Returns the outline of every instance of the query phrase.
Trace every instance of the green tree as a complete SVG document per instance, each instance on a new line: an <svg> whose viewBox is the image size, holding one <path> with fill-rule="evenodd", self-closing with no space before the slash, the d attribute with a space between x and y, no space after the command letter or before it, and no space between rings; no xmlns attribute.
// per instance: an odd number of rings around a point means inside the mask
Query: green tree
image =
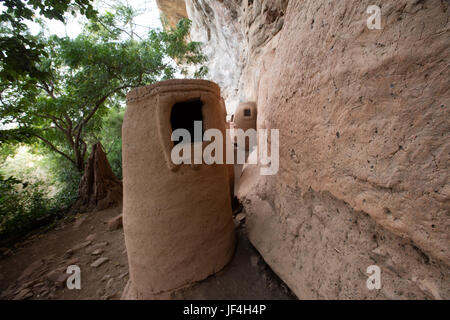
<svg viewBox="0 0 450 320"><path fill-rule="evenodd" d="M122 132L121 132L125 109L119 106L111 108L111 112L109 112L103 120L102 130L101 130L99 139L104 147L107 155L108 160L115 175L120 179L122 179Z"/></svg>
<svg viewBox="0 0 450 320"><path fill-rule="evenodd" d="M34 21L38 19L37 14L45 18L58 20L64 22L64 14L69 11L73 14L80 12L81 14L91 18L95 16L96 12L91 4L92 0L1 0L0 5L0 79L3 81L13 81L23 76L29 75L33 77L44 78L48 75L39 68L38 64L46 54L45 49L45 45L37 38L30 35L25 21Z"/></svg>
<svg viewBox="0 0 450 320"><path fill-rule="evenodd" d="M1 90L0 101L0 116L4 124L13 123L17 125L16 133L21 133L39 140L50 149L68 160L80 172L84 170L88 147L101 127L101 120L109 110L108 105L124 98L126 92L135 87L150 84L156 81L173 78L176 71L173 61L169 57L184 65L200 65L204 60L199 43L193 42L185 43L190 27L190 20L181 20L176 28L168 31L160 31L150 30L145 39L136 39L126 28L133 16L133 10L126 6L117 6L114 13L108 13L89 23L82 34L75 39L39 36L39 42L45 44L46 58L42 59L38 66L41 71L49 75L45 78L33 77L29 75L13 81L1 81L0 86ZM200 75L205 72L205 68L200 68Z"/></svg>
<svg viewBox="0 0 450 320"><path fill-rule="evenodd" d="M46 214L49 208L43 191L39 183L30 184L11 177L5 179L0 173L0 239L7 238L20 235L18 234L27 229L32 223Z"/></svg>

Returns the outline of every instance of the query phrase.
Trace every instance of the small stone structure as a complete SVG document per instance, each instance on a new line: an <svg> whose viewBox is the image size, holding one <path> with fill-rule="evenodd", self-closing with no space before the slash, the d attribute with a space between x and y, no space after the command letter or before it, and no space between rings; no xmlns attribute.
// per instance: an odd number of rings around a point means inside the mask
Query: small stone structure
<svg viewBox="0 0 450 320"><path fill-rule="evenodd" d="M257 136L256 131L252 134L246 130L252 129L256 130L257 126L257 106L255 102L244 102L240 103L232 117L232 121L231 126L234 129L240 129L244 130L248 134L253 137L254 141L251 145L249 140L246 137L245 144L245 151L248 153L256 145L257 141ZM242 146L238 145L238 140L236 134L232 138L235 145L242 148Z"/></svg>
<svg viewBox="0 0 450 320"><path fill-rule="evenodd" d="M249 129L256 129L257 113L257 106L255 102L243 102L245 103L240 103L235 112L233 116L233 120L234 128L238 129L242 129L245 131Z"/></svg>
<svg viewBox="0 0 450 320"><path fill-rule="evenodd" d="M127 96L127 108L123 124L123 183L124 189L123 222L129 265L130 280L123 294L123 299L156 299L169 297L171 292L207 277L221 270L229 261L234 251L235 241L231 208L227 165L213 164L188 165L190 164L175 165L171 160L171 151L174 144L171 140L172 129L179 128L193 129L193 121L203 121L203 130L214 128L221 130L225 138L225 122L221 111L220 98L220 89L215 83L203 80L170 80L133 90ZM205 147L207 142L193 142L200 143Z"/></svg>

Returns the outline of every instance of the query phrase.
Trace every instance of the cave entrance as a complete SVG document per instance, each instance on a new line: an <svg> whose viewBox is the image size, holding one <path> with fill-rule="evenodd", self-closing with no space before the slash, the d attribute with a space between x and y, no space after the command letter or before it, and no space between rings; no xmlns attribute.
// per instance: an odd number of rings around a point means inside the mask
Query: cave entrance
<svg viewBox="0 0 450 320"><path fill-rule="evenodd" d="M203 120L203 102L198 99L194 100L176 103L172 108L170 122L171 120L172 131L175 131L177 129L184 129L188 130L191 136L191 142L202 142L203 140L204 129ZM196 137L194 134L194 121L202 121L202 133L200 137ZM182 141L174 141L174 145L181 143L187 143Z"/></svg>

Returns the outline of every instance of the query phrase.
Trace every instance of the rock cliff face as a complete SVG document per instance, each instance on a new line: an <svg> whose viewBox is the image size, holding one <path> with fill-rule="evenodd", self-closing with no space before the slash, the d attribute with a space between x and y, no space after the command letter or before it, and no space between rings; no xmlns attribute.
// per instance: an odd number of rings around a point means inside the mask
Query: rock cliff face
<svg viewBox="0 0 450 320"><path fill-rule="evenodd" d="M209 58L210 77L220 84L223 89L222 93L226 102L228 111L233 112L241 101L256 100L257 88L261 70L259 63L261 56L265 53L267 44L278 34L284 24L284 17L288 2L287 0L275 0L255 1L249 0L231 1L186 0L188 15L193 22L192 39L207 43L206 52Z"/></svg>
<svg viewBox="0 0 450 320"><path fill-rule="evenodd" d="M252 100L258 103L258 128L280 129L280 170L276 176L260 176L258 167L247 166L241 178L238 196L245 206L250 240L273 269L300 298L450 298L450 192L449 171L450 157L449 14L448 1L433 0L417 1L319 1L315 0L295 1L218 1L186 0L187 15L195 22L191 38L205 42L210 61L211 79L222 85L229 111L240 101ZM366 24L368 5L381 5L382 30L369 30ZM381 267L381 290L371 290L366 288L367 268L370 264Z"/></svg>
<svg viewBox="0 0 450 320"><path fill-rule="evenodd" d="M205 43L204 51L209 59L210 78L220 85L229 113L233 112L239 103L248 99L256 99L256 89L260 73L259 57L265 52L265 47L275 35L279 33L283 25L285 11L289 0L276 0L254 1L250 0L230 1L186 0L185 5L183 0L158 0L158 5L164 17L174 25L183 16L179 15L185 10L188 16L193 22L191 35L193 40Z"/></svg>
<svg viewBox="0 0 450 320"><path fill-rule="evenodd" d="M162 23L164 27L175 27L179 20L187 17L186 6L184 0L156 0L157 5L160 11Z"/></svg>

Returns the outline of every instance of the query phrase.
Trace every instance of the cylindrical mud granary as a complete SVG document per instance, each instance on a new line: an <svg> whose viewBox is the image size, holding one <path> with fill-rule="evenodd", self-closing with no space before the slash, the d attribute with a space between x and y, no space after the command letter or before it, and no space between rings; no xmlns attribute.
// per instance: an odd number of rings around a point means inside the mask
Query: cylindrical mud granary
<svg viewBox="0 0 450 320"><path fill-rule="evenodd" d="M163 298L174 290L203 279L223 268L229 262L234 250L235 240L230 201L228 175L226 164L175 165L171 159L171 153L174 143L171 139L172 131L176 129L185 129L192 133L195 121L202 121L203 131L214 128L220 130L225 138L225 123L222 118L220 107L220 89L215 83L202 80L169 80L133 90L127 96L127 108L123 123L123 187L124 191L123 218L126 245L128 255L130 280L123 294L123 299L144 299ZM208 143L197 140L191 144L200 143L203 149Z"/></svg>

